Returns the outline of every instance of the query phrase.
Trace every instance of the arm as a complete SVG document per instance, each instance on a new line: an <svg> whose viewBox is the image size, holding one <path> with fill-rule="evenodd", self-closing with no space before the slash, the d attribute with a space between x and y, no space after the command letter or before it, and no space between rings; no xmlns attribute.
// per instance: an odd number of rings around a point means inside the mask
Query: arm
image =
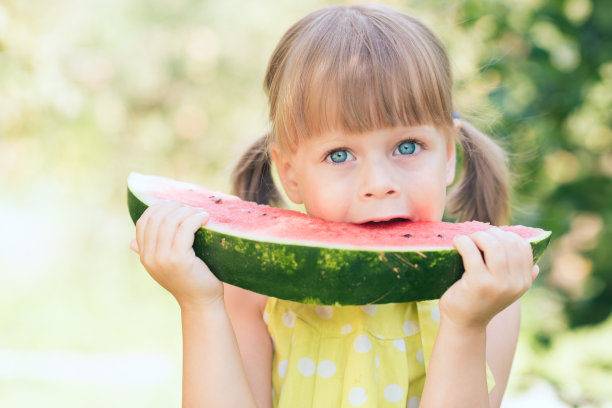
<svg viewBox="0 0 612 408"><path fill-rule="evenodd" d="M493 318L487 327L487 343L486 358L495 379L495 386L489 394L490 407L499 407L501 403L508 381L518 339L521 315L520 301L517 301Z"/></svg>
<svg viewBox="0 0 612 408"><path fill-rule="evenodd" d="M195 232L209 217L199 210L174 203L163 203L148 208L138 221L136 227L136 242L132 244L132 249L139 253L141 262L151 276L177 299L181 310L183 338L183 407L255 407L255 401L247 379L232 326L225 307L223 285L210 271L203 261L196 257L192 247Z"/></svg>
<svg viewBox="0 0 612 408"><path fill-rule="evenodd" d="M440 328L430 360L420 407L499 407L510 370L517 338L519 319L518 299L530 286L537 273L537 267L533 267L529 244L515 235L493 229L487 232L473 234L470 239L466 237L456 239L455 244L462 257L466 271L461 279L444 294L440 301ZM487 392L485 365L488 358L497 384L489 396Z"/></svg>
<svg viewBox="0 0 612 408"><path fill-rule="evenodd" d="M273 345L266 324L263 319L263 313L268 297L224 283L225 291L225 304L234 329L249 384L259 408L272 407L271 380Z"/></svg>
<svg viewBox="0 0 612 408"><path fill-rule="evenodd" d="M194 305L181 305L183 340L183 407L255 407L256 405L246 377L235 336L222 299L206 306Z"/></svg>

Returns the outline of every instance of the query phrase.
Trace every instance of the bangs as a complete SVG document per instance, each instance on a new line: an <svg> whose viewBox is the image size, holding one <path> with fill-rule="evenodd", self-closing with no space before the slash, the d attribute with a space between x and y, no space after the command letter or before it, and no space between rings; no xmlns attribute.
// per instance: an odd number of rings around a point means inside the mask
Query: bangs
<svg viewBox="0 0 612 408"><path fill-rule="evenodd" d="M281 77L276 88L270 83L271 116L276 140L282 148L292 149L300 140L329 131L357 133L398 126L434 125L438 127L452 125L451 76L448 60L442 44L426 27L410 16L400 12L380 12L380 6L330 7L307 22L299 36L295 37L290 52L284 58Z"/></svg>

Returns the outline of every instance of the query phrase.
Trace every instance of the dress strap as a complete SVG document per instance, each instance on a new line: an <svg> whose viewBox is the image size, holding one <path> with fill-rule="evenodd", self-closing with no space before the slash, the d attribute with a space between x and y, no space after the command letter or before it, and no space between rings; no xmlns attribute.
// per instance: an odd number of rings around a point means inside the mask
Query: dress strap
<svg viewBox="0 0 612 408"><path fill-rule="evenodd" d="M430 300L428 301L424 301L416 302L419 321L419 325L421 330L421 337L422 343L423 357L426 373L427 371L428 365L439 328L440 316L438 300Z"/></svg>

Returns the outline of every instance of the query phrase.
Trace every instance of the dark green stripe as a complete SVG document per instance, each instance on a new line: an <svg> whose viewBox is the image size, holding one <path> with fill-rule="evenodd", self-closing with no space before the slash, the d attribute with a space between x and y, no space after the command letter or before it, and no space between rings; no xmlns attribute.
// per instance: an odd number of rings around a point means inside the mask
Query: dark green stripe
<svg viewBox="0 0 612 408"><path fill-rule="evenodd" d="M384 252L314 247L258 241L238 237L201 228L195 235L194 249L197 256L204 260L215 275L224 282L270 296L306 303L356 305L375 303L406 302L439 298L463 273L462 259L456 250L445 250L418 252L410 251L388 251ZM128 189L128 206L132 220L136 222L147 206ZM548 244L550 236L532 244L535 260L539 259Z"/></svg>

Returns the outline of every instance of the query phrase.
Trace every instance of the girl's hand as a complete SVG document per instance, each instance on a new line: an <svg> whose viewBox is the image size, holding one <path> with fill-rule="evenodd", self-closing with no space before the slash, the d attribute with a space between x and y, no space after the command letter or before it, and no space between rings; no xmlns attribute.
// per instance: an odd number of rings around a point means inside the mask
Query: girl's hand
<svg viewBox="0 0 612 408"><path fill-rule="evenodd" d="M490 320L498 313L516 301L528 290L539 271L538 267L533 265L532 250L528 242L514 233L491 227L488 231L475 233L470 236L457 236L454 241L454 245L462 257L465 271L462 277L445 292L440 301L441 319L451 322L461 328L484 329Z"/></svg>
<svg viewBox="0 0 612 408"><path fill-rule="evenodd" d="M213 275L203 261L196 256L193 249L194 235L197 230L208 221L208 214L200 209L184 206L177 203L168 202L150 206L136 223L136 239L132 241L131 248L140 255L140 261L151 276L174 296L181 306L194 304L203 305L222 299L223 293L222 283Z"/></svg>

